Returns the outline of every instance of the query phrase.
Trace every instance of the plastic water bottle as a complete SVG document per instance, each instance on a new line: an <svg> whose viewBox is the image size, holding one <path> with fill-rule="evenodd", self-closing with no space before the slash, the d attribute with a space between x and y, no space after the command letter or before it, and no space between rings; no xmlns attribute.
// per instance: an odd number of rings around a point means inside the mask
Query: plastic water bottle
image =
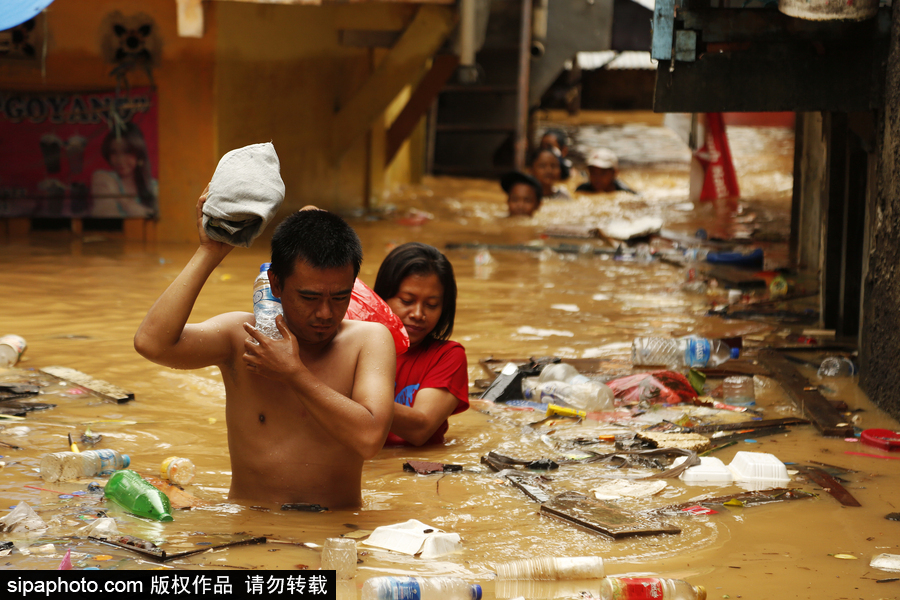
<svg viewBox="0 0 900 600"><path fill-rule="evenodd" d="M605 577L605 571L602 557L538 557L540 558L521 559L495 565L496 572L499 579L532 580L544 581L561 580L576 580L599 579Z"/></svg>
<svg viewBox="0 0 900 600"><path fill-rule="evenodd" d="M195 474L195 468L193 463L187 458L175 457L169 457L162 462L160 468L160 474L162 478L179 485L187 485L192 481Z"/></svg>
<svg viewBox="0 0 900 600"><path fill-rule="evenodd" d="M682 580L652 577L607 577L601 582L600 591L600 600L706 600L706 589L702 586L694 586Z"/></svg>
<svg viewBox="0 0 900 600"><path fill-rule="evenodd" d="M110 474L117 470L127 468L131 462L129 456L121 454L117 450L101 449L99 450L88 450L81 452L60 452L47 454L42 457L40 465L40 474L43 479L50 482L61 481L68 481L84 477L91 477Z"/></svg>
<svg viewBox="0 0 900 600"><path fill-rule="evenodd" d="M166 522L175 520L171 514L170 502L167 496L133 470L119 470L111 476L104 489L104 495L130 512L138 516Z"/></svg>
<svg viewBox="0 0 900 600"><path fill-rule="evenodd" d="M637 365L654 365L688 367L715 367L725 362L730 358L737 358L739 354L739 348L731 348L720 340L710 340L705 338L691 337L678 339L658 337L639 337L634 340L632 347L632 364Z"/></svg>
<svg viewBox="0 0 900 600"><path fill-rule="evenodd" d="M829 377L853 377L858 373L855 365L852 361L845 357L839 356L832 356L824 359L819 368L817 374L820 378Z"/></svg>
<svg viewBox="0 0 900 600"><path fill-rule="evenodd" d="M563 402L572 407L589 412L610 410L614 408L614 394L610 388L602 383L591 379L579 373L572 365L565 363L556 363L545 366L537 379L537 385L530 390L528 385L524 386L523 392L526 399L550 403L556 403Z"/></svg>
<svg viewBox="0 0 900 600"><path fill-rule="evenodd" d="M18 361L25 350L27 346L25 339L17 335L10 334L0 337L0 368L6 368L14 366Z"/></svg>
<svg viewBox="0 0 900 600"><path fill-rule="evenodd" d="M453 577L431 577L427 578L410 577L383 576L368 579L363 586L361 600L480 600L482 593L481 585L471 584L459 578Z"/></svg>
<svg viewBox="0 0 900 600"><path fill-rule="evenodd" d="M271 263L263 263L260 267L260 272L254 282L253 291L253 306L257 329L272 339L283 339L277 328L275 321L276 316L282 314L282 305L280 300L272 295L268 274Z"/></svg>

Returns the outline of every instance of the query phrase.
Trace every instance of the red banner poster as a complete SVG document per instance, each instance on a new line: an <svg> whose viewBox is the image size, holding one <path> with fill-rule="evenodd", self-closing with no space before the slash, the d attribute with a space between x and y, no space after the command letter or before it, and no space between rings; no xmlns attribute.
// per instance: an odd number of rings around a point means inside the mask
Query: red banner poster
<svg viewBox="0 0 900 600"><path fill-rule="evenodd" d="M731 210L737 210L740 194L737 179L727 139L722 113L705 113L706 123L705 129L706 134L703 146L695 152L695 156L702 166L704 171L703 185L699 197L700 202L709 202L714 204L724 199Z"/></svg>
<svg viewBox="0 0 900 600"><path fill-rule="evenodd" d="M96 218L153 217L157 215L157 106L155 90L149 87L132 89L127 95L117 96L115 92L0 92L0 217L63 217Z"/></svg>

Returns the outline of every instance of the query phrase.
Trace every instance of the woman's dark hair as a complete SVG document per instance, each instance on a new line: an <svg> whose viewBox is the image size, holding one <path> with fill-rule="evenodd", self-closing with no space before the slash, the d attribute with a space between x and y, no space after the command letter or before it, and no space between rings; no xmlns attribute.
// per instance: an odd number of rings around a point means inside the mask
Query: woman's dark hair
<svg viewBox="0 0 900 600"><path fill-rule="evenodd" d="M565 132L560 129L552 128L548 129L542 134L541 139L549 135L555 138L560 149L564 148L568 146L568 137Z"/></svg>
<svg viewBox="0 0 900 600"><path fill-rule="evenodd" d="M355 231L339 216L324 210L302 210L289 215L276 228L271 241L271 272L283 283L293 272L296 260L300 259L317 269L341 268L349 264L353 267L354 278L358 276L363 256L361 243Z"/></svg>
<svg viewBox="0 0 900 600"><path fill-rule="evenodd" d="M529 167L533 166L535 162L541 154L545 153L549 153L557 159L561 163L562 157L558 150L552 147L545 147L543 148L539 147L534 149L528 158L527 164Z"/></svg>
<svg viewBox="0 0 900 600"><path fill-rule="evenodd" d="M143 205L155 208L156 198L150 186L152 179L152 171L145 139L138 125L130 121L122 125L115 126L104 138L101 145L101 154L107 162L111 164L112 143L118 139L125 140L125 151L135 156L137 160L137 164L134 177L140 201Z"/></svg>
<svg viewBox="0 0 900 600"><path fill-rule="evenodd" d="M432 246L416 242L410 242L394 248L384 260L379 269L373 289L382 299L386 301L396 296L404 279L411 275L436 275L443 288L443 298L441 315L435 327L426 338L426 341L436 340L447 340L451 336L455 318L457 287L452 266L448 259L438 250Z"/></svg>

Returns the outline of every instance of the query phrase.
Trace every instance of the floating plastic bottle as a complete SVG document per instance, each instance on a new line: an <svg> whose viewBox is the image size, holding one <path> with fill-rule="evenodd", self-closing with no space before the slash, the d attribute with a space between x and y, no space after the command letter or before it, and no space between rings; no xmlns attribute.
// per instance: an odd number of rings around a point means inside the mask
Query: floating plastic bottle
<svg viewBox="0 0 900 600"><path fill-rule="evenodd" d="M170 502L167 496L133 470L120 470L113 474L106 485L104 491L105 496L135 515L166 522L175 520L171 514Z"/></svg>
<svg viewBox="0 0 900 600"><path fill-rule="evenodd" d="M254 282L253 291L253 306L257 329L264 334L273 339L282 339L274 319L283 312L281 301L272 295L268 274L271 263L263 263L260 267L260 272Z"/></svg>
<svg viewBox="0 0 900 600"><path fill-rule="evenodd" d="M559 580L576 580L599 579L605 577L605 571L602 557L538 557L540 558L520 559L494 565L499 579L548 581Z"/></svg>
<svg viewBox="0 0 900 600"><path fill-rule="evenodd" d="M832 356L824 359L819 368L817 374L820 378L829 377L853 377L858 373L855 365L852 361L845 357L839 356Z"/></svg>
<svg viewBox="0 0 900 600"><path fill-rule="evenodd" d="M6 368L14 366L21 357L27 346L25 339L17 335L10 334L0 337L0 368Z"/></svg>
<svg viewBox="0 0 900 600"><path fill-rule="evenodd" d="M459 578L453 577L431 577L427 578L383 576L368 579L363 586L361 600L480 600L482 593L481 585L471 584Z"/></svg>
<svg viewBox="0 0 900 600"><path fill-rule="evenodd" d="M739 354L739 348L731 348L720 340L710 340L705 338L693 337L675 339L659 337L639 337L634 340L632 347L632 364L637 365L655 365L689 367L715 367L725 362L730 358L737 358Z"/></svg>
<svg viewBox="0 0 900 600"><path fill-rule="evenodd" d="M682 580L652 577L607 577L601 582L600 595L600 600L706 600L706 589L702 586L694 586Z"/></svg>
<svg viewBox="0 0 900 600"><path fill-rule="evenodd" d="M160 468L160 473L161 477L179 485L187 485L192 481L195 474L195 468L193 463L187 458L175 457L169 457L162 462Z"/></svg>
<svg viewBox="0 0 900 600"><path fill-rule="evenodd" d="M130 461L129 455L124 455L115 450L107 449L99 450L88 450L81 452L60 452L47 454L42 457L40 465L40 474L43 479L50 482L75 480L81 477L92 477L100 475L108 475L120 469L128 468Z"/></svg>
<svg viewBox="0 0 900 600"><path fill-rule="evenodd" d="M577 409L590 412L610 410L614 408L614 394L610 388L604 384L580 374L573 366L566 363L557 363L545 366L536 381L523 381L523 396L528 400L557 404L561 402Z"/></svg>

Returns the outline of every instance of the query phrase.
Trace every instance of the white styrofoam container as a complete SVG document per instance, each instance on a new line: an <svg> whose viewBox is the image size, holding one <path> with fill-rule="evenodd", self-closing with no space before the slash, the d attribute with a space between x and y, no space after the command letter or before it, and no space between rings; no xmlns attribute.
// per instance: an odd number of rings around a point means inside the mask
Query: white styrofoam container
<svg viewBox="0 0 900 600"><path fill-rule="evenodd" d="M733 478L732 472L728 468L720 459L713 457L700 457L701 464L687 468L679 477L688 484L728 484L732 482ZM685 461L687 457L678 457L673 462L673 466L677 466Z"/></svg>
<svg viewBox="0 0 900 600"><path fill-rule="evenodd" d="M759 452L738 451L728 466L734 477L735 481L751 484L757 489L762 489L766 487L775 487L787 484L790 480L786 467L778 458L771 454Z"/></svg>

